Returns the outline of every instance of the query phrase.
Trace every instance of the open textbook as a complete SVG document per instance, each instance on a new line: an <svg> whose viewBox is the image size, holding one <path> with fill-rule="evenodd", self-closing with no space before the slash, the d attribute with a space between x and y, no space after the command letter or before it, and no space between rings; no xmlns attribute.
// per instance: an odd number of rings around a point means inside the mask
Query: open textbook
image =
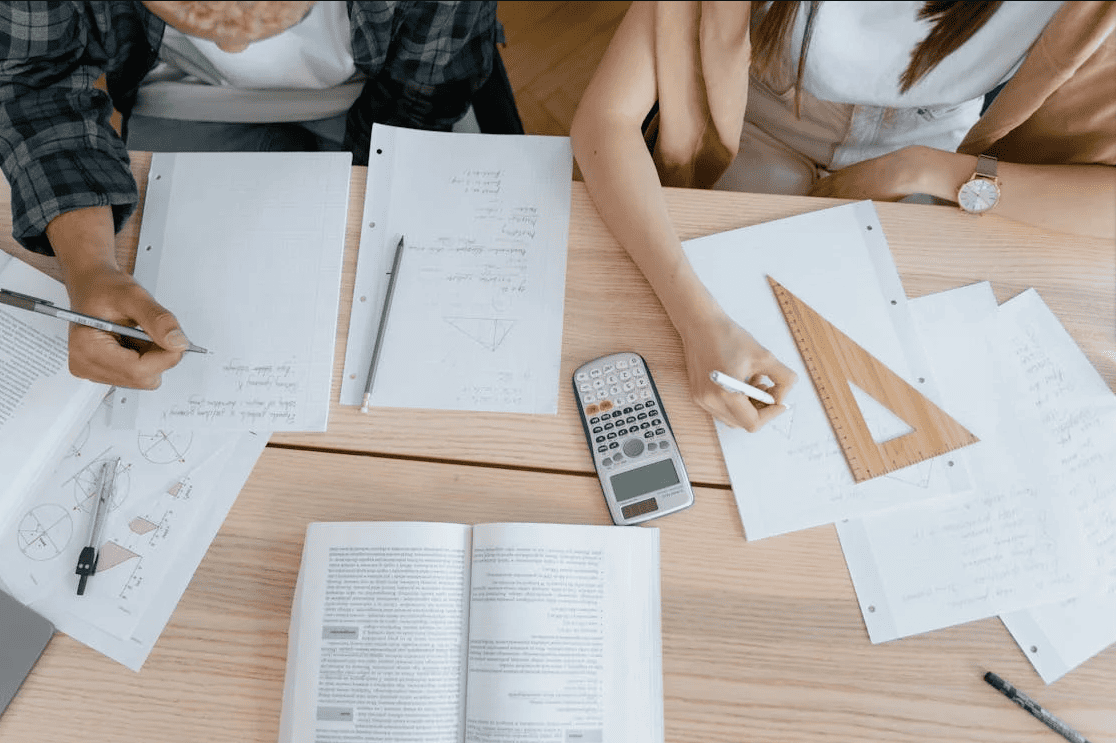
<svg viewBox="0 0 1116 743"><path fill-rule="evenodd" d="M250 432L206 432L157 427L118 430L110 426L112 388L73 377L67 370L67 323L50 317L0 306L0 505L0 586L52 622L58 629L132 669L140 670L264 447L267 437ZM79 553L89 541L96 473L103 462L117 458L116 487L104 529L97 572L90 580L84 596L77 596L75 568ZM15 258L0 255L0 286L68 306L62 284Z"/></svg>
<svg viewBox="0 0 1116 743"><path fill-rule="evenodd" d="M413 740L512 742L654 743L664 740L658 530L641 528L536 524L458 524L367 522L310 524L293 604L279 741L286 743L300 741Z"/></svg>

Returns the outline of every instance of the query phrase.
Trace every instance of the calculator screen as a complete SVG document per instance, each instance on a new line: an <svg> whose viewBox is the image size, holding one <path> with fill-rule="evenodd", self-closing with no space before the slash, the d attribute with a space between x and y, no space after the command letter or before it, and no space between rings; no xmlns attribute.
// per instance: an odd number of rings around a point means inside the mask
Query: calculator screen
<svg viewBox="0 0 1116 743"><path fill-rule="evenodd" d="M621 502L680 483L677 471L671 459L665 459L648 465L612 476L610 482L617 501Z"/></svg>

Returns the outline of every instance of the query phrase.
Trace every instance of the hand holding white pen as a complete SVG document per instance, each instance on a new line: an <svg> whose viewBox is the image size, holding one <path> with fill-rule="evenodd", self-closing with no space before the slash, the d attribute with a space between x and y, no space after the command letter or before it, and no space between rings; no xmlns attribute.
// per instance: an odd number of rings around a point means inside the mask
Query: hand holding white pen
<svg viewBox="0 0 1116 743"><path fill-rule="evenodd" d="M775 398L767 392L754 386L741 381L731 376L719 371L714 371L710 373L711 381L728 391L743 394L754 400L770 405L775 404Z"/></svg>

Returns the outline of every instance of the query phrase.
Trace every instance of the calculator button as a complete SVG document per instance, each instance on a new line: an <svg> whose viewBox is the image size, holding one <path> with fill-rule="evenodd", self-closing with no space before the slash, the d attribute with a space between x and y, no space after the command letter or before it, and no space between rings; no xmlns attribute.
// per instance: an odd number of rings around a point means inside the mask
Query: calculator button
<svg viewBox="0 0 1116 743"><path fill-rule="evenodd" d="M646 422L644 422L638 426L642 429L645 429L650 428L650 423Z"/></svg>
<svg viewBox="0 0 1116 743"><path fill-rule="evenodd" d="M638 403L634 405L634 410L641 410L645 407L643 403Z"/></svg>
<svg viewBox="0 0 1116 743"><path fill-rule="evenodd" d="M629 363L627 359L621 359L616 362L616 367L619 369L625 369L628 367Z"/></svg>
<svg viewBox="0 0 1116 743"><path fill-rule="evenodd" d="M602 431L602 427L598 425L599 426L595 426L592 430L593 433L599 433Z"/></svg>
<svg viewBox="0 0 1116 743"><path fill-rule="evenodd" d="M601 371L602 370L594 368L589 373L590 377L595 379L603 375Z"/></svg>
<svg viewBox="0 0 1116 743"><path fill-rule="evenodd" d="M664 440L659 442L659 447L661 450L665 450L669 448L671 446L669 441Z"/></svg>
<svg viewBox="0 0 1116 743"><path fill-rule="evenodd" d="M583 403L587 405L592 403L596 398L591 394L587 394L583 395L581 399Z"/></svg>
<svg viewBox="0 0 1116 743"><path fill-rule="evenodd" d="M606 376L605 380L608 384L613 385L617 384L619 380L615 374L611 374Z"/></svg>
<svg viewBox="0 0 1116 743"><path fill-rule="evenodd" d="M635 383L637 387L644 388L648 387L648 382L646 378L637 379Z"/></svg>
<svg viewBox="0 0 1116 743"><path fill-rule="evenodd" d="M634 416L630 416L625 419L625 422L630 424L636 422L636 417Z"/></svg>
<svg viewBox="0 0 1116 743"><path fill-rule="evenodd" d="M607 391L602 389L597 391L596 396L598 400L604 400L608 395ZM602 410L603 408L604 402L601 402Z"/></svg>
<svg viewBox="0 0 1116 743"><path fill-rule="evenodd" d="M614 449L619 447L619 445L616 441L612 441L608 445L610 449Z"/></svg>
<svg viewBox="0 0 1116 743"><path fill-rule="evenodd" d="M665 434L666 432L664 428L659 428L655 430L655 434L660 435Z"/></svg>
<svg viewBox="0 0 1116 743"><path fill-rule="evenodd" d="M647 444L647 450L650 451L654 451L657 447L658 446L655 441L654 443L653 441Z"/></svg>
<svg viewBox="0 0 1116 743"><path fill-rule="evenodd" d="M654 433L651 431L646 431L644 434L644 438L648 438L649 439L653 437Z"/></svg>
<svg viewBox="0 0 1116 743"><path fill-rule="evenodd" d="M589 377L588 373L584 371L581 371L576 373L575 380L578 381L588 381Z"/></svg>
<svg viewBox="0 0 1116 743"><path fill-rule="evenodd" d="M589 424L595 424L599 422L600 422L600 418L596 416L593 417L589 419Z"/></svg>
<svg viewBox="0 0 1116 743"><path fill-rule="evenodd" d="M635 457L644 452L644 442L637 438L631 438L625 441L622 451L629 457Z"/></svg>
<svg viewBox="0 0 1116 743"><path fill-rule="evenodd" d="M624 455L620 452L618 452L613 455L613 458L614 462L618 463L624 459Z"/></svg>
<svg viewBox="0 0 1116 743"><path fill-rule="evenodd" d="M609 393L613 395L618 395L621 391L619 386L618 385L614 385L609 389Z"/></svg>
<svg viewBox="0 0 1116 743"><path fill-rule="evenodd" d="M597 436L595 440L597 444L598 443L601 443L605 441L605 438L602 434L601 436Z"/></svg>
<svg viewBox="0 0 1116 743"><path fill-rule="evenodd" d="M617 435L616 432L612 431L607 434L607 439L615 439Z"/></svg>
<svg viewBox="0 0 1116 743"><path fill-rule="evenodd" d="M609 374L615 371L615 365L610 363L611 364L604 364L602 369L605 374Z"/></svg>
<svg viewBox="0 0 1116 743"><path fill-rule="evenodd" d="M604 381L600 379L595 379L592 383L592 387L599 389L604 387L605 385Z"/></svg>
<svg viewBox="0 0 1116 743"><path fill-rule="evenodd" d="M652 426L653 425L658 426L662 424L662 420L657 418L651 421Z"/></svg>
<svg viewBox="0 0 1116 743"><path fill-rule="evenodd" d="M614 423L610 422L606 422L605 424L604 422L603 428L606 430L612 429L614 427Z"/></svg>
<svg viewBox="0 0 1116 743"><path fill-rule="evenodd" d="M613 462L611 458L607 457L602 460L602 464L606 466L611 466Z"/></svg>
<svg viewBox="0 0 1116 743"><path fill-rule="evenodd" d="M613 405L610 400L605 400L600 403L600 407L601 411L607 411L612 409Z"/></svg>
<svg viewBox="0 0 1116 743"><path fill-rule="evenodd" d="M644 372L643 368L639 365L633 362L631 371L634 376L643 376Z"/></svg>
<svg viewBox="0 0 1116 743"><path fill-rule="evenodd" d="M623 414L627 415L632 413L633 412L633 408L631 407L627 407L622 410Z"/></svg>
<svg viewBox="0 0 1116 743"><path fill-rule="evenodd" d="M645 412L641 412L637 415L637 419L642 420L647 418L648 416L649 415Z"/></svg>
<svg viewBox="0 0 1116 743"><path fill-rule="evenodd" d="M587 392L592 389L592 385L588 382L584 382L579 385L579 390L583 392Z"/></svg>
<svg viewBox="0 0 1116 743"><path fill-rule="evenodd" d="M624 371L619 373L619 379L622 381L631 380L632 376L631 372L627 371Z"/></svg>
<svg viewBox="0 0 1116 743"><path fill-rule="evenodd" d="M597 447L597 451L601 453L606 452L608 449L607 445L601 445Z"/></svg>
<svg viewBox="0 0 1116 743"><path fill-rule="evenodd" d="M596 404L592 404L586 407L586 414L594 416L598 413L599 408ZM593 423L597 422L596 417L590 421Z"/></svg>
<svg viewBox="0 0 1116 743"><path fill-rule="evenodd" d="M647 389L643 389L639 394L642 399L646 399L651 398L651 391Z"/></svg>

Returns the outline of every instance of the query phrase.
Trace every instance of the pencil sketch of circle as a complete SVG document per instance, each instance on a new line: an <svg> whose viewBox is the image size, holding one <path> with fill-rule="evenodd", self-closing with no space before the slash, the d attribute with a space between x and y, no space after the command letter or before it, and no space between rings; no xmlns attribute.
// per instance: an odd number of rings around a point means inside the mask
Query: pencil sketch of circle
<svg viewBox="0 0 1116 743"><path fill-rule="evenodd" d="M71 479L74 486L74 496L76 504L80 509L88 513L92 513L96 500L97 495L96 490L98 474L106 458L100 458L81 470ZM130 466L120 460L117 464L113 496L109 504L110 510L115 510L127 499L130 489Z"/></svg>
<svg viewBox="0 0 1116 743"><path fill-rule="evenodd" d="M157 430L152 432L142 431L138 433L138 447L141 454L150 462L157 464L167 464L173 462L184 462L186 453L192 444L193 433L189 431L181 433L170 431Z"/></svg>
<svg viewBox="0 0 1116 743"><path fill-rule="evenodd" d="M30 559L38 561L45 561L63 554L68 545L73 532L73 523L69 512L58 504L41 504L31 509L20 521L17 534L18 546L22 553Z"/></svg>

